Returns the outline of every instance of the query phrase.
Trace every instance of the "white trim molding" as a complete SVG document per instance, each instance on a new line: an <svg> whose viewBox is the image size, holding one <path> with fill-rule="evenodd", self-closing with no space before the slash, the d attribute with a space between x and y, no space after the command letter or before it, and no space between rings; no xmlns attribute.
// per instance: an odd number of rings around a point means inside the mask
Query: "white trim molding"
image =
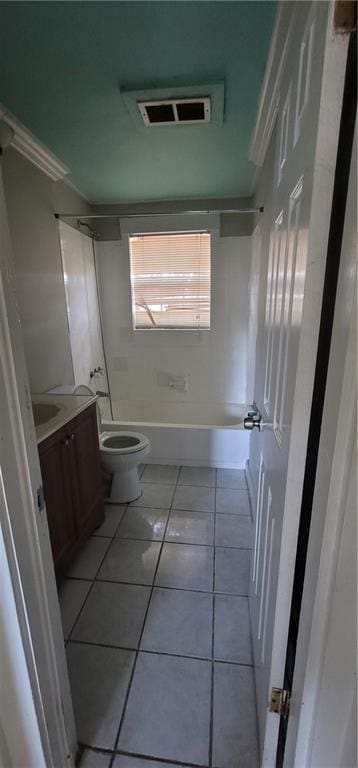
<svg viewBox="0 0 358 768"><path fill-rule="evenodd" d="M54 181L62 180L69 172L68 168L33 134L0 102L0 118L12 128L14 132L14 137L10 145Z"/></svg>
<svg viewBox="0 0 358 768"><path fill-rule="evenodd" d="M278 109L281 82L294 24L293 25L295 7L295 3L280 1L278 8L261 92L255 127L251 139L249 151L249 158L256 166L262 166L268 148Z"/></svg>

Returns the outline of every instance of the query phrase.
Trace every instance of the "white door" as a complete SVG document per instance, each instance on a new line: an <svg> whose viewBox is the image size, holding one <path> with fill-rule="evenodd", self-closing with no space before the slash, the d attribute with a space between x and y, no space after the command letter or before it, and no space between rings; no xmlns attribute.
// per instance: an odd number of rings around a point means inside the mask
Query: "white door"
<svg viewBox="0 0 358 768"><path fill-rule="evenodd" d="M92 239L84 234L60 221L59 225L64 278L74 375L74 381L76 385L85 384L95 390L108 392L108 386L102 337L93 244ZM110 417L108 397L99 400L102 415L105 419Z"/></svg>
<svg viewBox="0 0 358 768"><path fill-rule="evenodd" d="M274 167L266 200L256 200L265 206L261 252L263 268L261 278L266 286L266 304L258 330L255 382L255 399L265 423L261 433L252 435L252 452L260 458L252 473L257 482L254 544L250 600L262 765L274 766L280 717L267 711L271 686L282 687L292 583L315 365L333 182L346 51L346 42L331 35L332 3L293 3L288 52L281 80L276 129L267 155L274 154Z"/></svg>

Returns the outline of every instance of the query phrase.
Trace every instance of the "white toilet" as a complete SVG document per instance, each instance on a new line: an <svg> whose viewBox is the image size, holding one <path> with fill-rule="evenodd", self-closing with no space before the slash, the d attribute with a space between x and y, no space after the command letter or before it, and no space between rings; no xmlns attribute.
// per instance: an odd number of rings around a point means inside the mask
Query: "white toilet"
<svg viewBox="0 0 358 768"><path fill-rule="evenodd" d="M101 460L104 469L113 475L109 501L113 503L128 503L140 497L141 491L138 475L138 466L150 450L150 440L142 433L117 431L115 432L102 432L99 437Z"/></svg>
<svg viewBox="0 0 358 768"><path fill-rule="evenodd" d="M106 501L113 503L130 503L141 496L141 488L138 476L138 466L149 453L151 446L149 439L141 433L120 430L104 432L101 431L101 418L99 408L97 403L97 409L99 432L99 444L102 467L112 475L112 481L110 495ZM78 385L73 389L73 394L96 394L86 385Z"/></svg>

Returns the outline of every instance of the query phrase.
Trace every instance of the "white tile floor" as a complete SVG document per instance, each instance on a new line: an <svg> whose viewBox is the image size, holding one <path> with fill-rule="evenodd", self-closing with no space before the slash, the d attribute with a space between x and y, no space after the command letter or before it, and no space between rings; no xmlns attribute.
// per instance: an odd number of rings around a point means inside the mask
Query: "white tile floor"
<svg viewBox="0 0 358 768"><path fill-rule="evenodd" d="M252 527L245 473L238 470L148 465L142 471L143 496L131 505L107 506L105 522L85 545L61 587L60 599L78 736L82 751L79 768L164 768L175 765L217 768L258 768L256 716L248 601Z"/></svg>

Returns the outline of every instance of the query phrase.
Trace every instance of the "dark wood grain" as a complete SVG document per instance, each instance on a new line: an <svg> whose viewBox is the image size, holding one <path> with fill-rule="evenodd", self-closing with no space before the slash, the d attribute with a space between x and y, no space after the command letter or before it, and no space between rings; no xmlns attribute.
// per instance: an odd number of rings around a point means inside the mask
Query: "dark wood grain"
<svg viewBox="0 0 358 768"><path fill-rule="evenodd" d="M104 506L96 412L96 406L92 405L39 445L39 454L50 537L57 580L62 578L83 542L104 519Z"/></svg>

